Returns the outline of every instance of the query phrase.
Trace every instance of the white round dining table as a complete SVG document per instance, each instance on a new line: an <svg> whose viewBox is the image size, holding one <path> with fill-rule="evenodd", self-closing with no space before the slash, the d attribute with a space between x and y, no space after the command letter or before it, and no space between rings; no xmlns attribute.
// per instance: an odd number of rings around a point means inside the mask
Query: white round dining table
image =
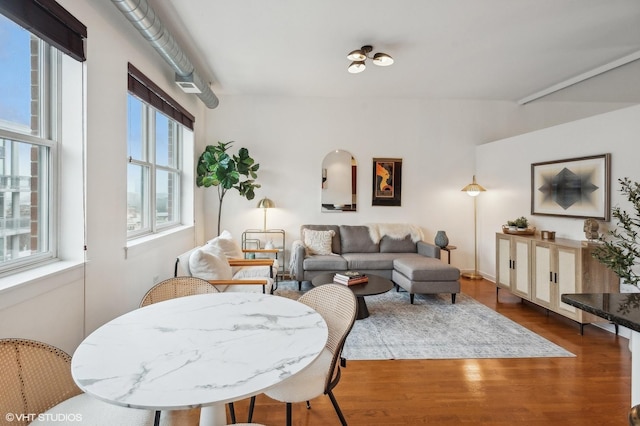
<svg viewBox="0 0 640 426"><path fill-rule="evenodd" d="M226 424L225 404L260 393L301 371L319 356L326 343L328 335L327 326L320 314L300 302L274 295L254 293L231 292L180 297L150 305L127 313L108 322L86 337L73 354L71 369L76 384L85 392L101 400L121 406L153 410L175 410L201 407L200 424Z"/></svg>

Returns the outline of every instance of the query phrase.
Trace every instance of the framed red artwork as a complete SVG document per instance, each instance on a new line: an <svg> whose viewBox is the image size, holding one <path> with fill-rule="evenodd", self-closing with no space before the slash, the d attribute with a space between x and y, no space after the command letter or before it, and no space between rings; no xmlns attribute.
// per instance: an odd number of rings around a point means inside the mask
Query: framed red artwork
<svg viewBox="0 0 640 426"><path fill-rule="evenodd" d="M372 206L401 206L401 191L402 159L392 158L373 158L373 173Z"/></svg>

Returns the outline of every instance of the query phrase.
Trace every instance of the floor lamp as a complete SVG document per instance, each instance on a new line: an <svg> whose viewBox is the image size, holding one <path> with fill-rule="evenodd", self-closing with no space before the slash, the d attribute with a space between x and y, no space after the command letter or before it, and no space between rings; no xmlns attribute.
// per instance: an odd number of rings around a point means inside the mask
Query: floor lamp
<svg viewBox="0 0 640 426"><path fill-rule="evenodd" d="M462 191L467 193L469 196L473 197L474 207L474 271L462 273L461 276L468 279L476 280L483 279L482 275L478 271L477 239L477 196L482 192L487 191L482 186L476 183L476 179L474 174L472 183L465 186Z"/></svg>

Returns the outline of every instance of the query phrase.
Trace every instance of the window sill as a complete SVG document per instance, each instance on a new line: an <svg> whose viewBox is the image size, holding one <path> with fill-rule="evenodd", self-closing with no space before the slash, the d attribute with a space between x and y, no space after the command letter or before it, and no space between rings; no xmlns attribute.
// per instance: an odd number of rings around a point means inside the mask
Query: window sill
<svg viewBox="0 0 640 426"><path fill-rule="evenodd" d="M194 225L183 225L158 233L144 236L129 240L126 247L124 249L124 256L126 260L137 256L142 253L147 253L149 249L156 245L159 239L168 241L175 238L178 242L184 238L185 238L185 233L189 233L193 234L194 230Z"/></svg>
<svg viewBox="0 0 640 426"><path fill-rule="evenodd" d="M0 278L0 309L4 309L10 306L15 305L76 281L83 280L84 274L84 263L76 261L55 261L45 265Z"/></svg>

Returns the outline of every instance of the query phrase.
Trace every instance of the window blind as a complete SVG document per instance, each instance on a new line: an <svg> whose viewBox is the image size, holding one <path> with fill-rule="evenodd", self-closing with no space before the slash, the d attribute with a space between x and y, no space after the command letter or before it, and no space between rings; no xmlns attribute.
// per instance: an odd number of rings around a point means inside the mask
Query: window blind
<svg viewBox="0 0 640 426"><path fill-rule="evenodd" d="M128 89L130 93L152 106L186 127L192 130L195 117L191 114L165 92L161 89L133 65L129 62L128 67Z"/></svg>
<svg viewBox="0 0 640 426"><path fill-rule="evenodd" d="M1 0L0 5L0 13L1 13L21 26L78 61L85 61L84 41L87 37L87 30L86 26L55 1L51 0Z"/></svg>

